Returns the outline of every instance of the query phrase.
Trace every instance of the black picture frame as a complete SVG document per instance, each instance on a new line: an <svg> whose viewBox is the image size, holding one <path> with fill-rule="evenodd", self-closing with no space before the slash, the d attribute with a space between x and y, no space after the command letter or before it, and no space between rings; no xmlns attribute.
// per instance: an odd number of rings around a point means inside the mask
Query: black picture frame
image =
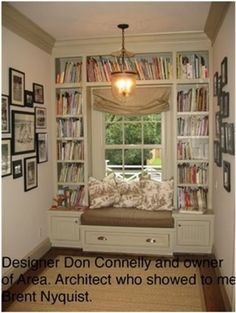
<svg viewBox="0 0 236 313"><path fill-rule="evenodd" d="M10 133L10 112L9 97L8 95L2 94L2 105L1 112L2 116L1 119L2 125L1 123L2 133L6 134L9 133Z"/></svg>
<svg viewBox="0 0 236 313"><path fill-rule="evenodd" d="M224 119L225 118L229 116L229 92L222 92L221 98L222 98L221 102L220 103L220 109L221 115Z"/></svg>
<svg viewBox="0 0 236 313"><path fill-rule="evenodd" d="M44 86L40 84L36 83L33 83L33 99L34 103L43 104L44 104Z"/></svg>
<svg viewBox="0 0 236 313"><path fill-rule="evenodd" d="M25 73L13 68L9 68L9 78L10 98L10 104L13 105L20 106L24 106L24 100L25 80Z"/></svg>
<svg viewBox="0 0 236 313"><path fill-rule="evenodd" d="M36 129L46 129L47 127L47 112L46 108L42 107L35 107L36 126Z"/></svg>
<svg viewBox="0 0 236 313"><path fill-rule="evenodd" d="M2 152L2 177L8 176L12 174L12 162L11 145L11 138L4 138L3 137L1 146Z"/></svg>
<svg viewBox="0 0 236 313"><path fill-rule="evenodd" d="M218 81L217 92L217 96L220 96L222 92L222 79L221 75L219 76L218 77Z"/></svg>
<svg viewBox="0 0 236 313"><path fill-rule="evenodd" d="M226 123L221 123L220 128L220 143L221 151L225 153L226 151Z"/></svg>
<svg viewBox="0 0 236 313"><path fill-rule="evenodd" d="M227 153L232 154L230 155L235 155L235 150L234 133L234 123L228 123L227 126L227 130L226 147Z"/></svg>
<svg viewBox="0 0 236 313"><path fill-rule="evenodd" d="M214 140L214 161L218 167L221 167L222 163L222 157L220 143L218 140Z"/></svg>
<svg viewBox="0 0 236 313"><path fill-rule="evenodd" d="M221 119L221 115L219 110L217 113L216 111L215 118L215 135L218 139L220 136L220 131Z"/></svg>
<svg viewBox="0 0 236 313"><path fill-rule="evenodd" d="M223 88L228 82L228 76L227 78L228 74L227 72L228 70L228 58L226 57L224 57L221 63L221 68L222 86Z"/></svg>
<svg viewBox="0 0 236 313"><path fill-rule="evenodd" d="M28 90L25 90L24 96L25 106L28 107L33 107L33 101L34 103L33 99L34 101L33 96L33 92Z"/></svg>
<svg viewBox="0 0 236 313"><path fill-rule="evenodd" d="M15 160L11 163L13 163L12 167L13 169L13 179L18 179L16 178L22 177L23 173L22 160Z"/></svg>
<svg viewBox="0 0 236 313"><path fill-rule="evenodd" d="M15 155L26 153L30 153L35 152L35 141L36 143L35 134L35 114L32 112L17 111L13 110L12 113L12 154Z"/></svg>
<svg viewBox="0 0 236 313"><path fill-rule="evenodd" d="M24 159L24 191L26 192L33 189L38 187L38 175L37 160L36 155L35 157L31 157L27 158Z"/></svg>
<svg viewBox="0 0 236 313"><path fill-rule="evenodd" d="M48 161L48 137L47 133L37 133L37 162L39 163L43 163Z"/></svg>
<svg viewBox="0 0 236 313"><path fill-rule="evenodd" d="M230 167L230 163L227 161L223 161L223 185L226 191L230 192L231 190L231 178Z"/></svg>
<svg viewBox="0 0 236 313"><path fill-rule="evenodd" d="M213 77L213 96L218 96L218 72L215 72L214 76Z"/></svg>

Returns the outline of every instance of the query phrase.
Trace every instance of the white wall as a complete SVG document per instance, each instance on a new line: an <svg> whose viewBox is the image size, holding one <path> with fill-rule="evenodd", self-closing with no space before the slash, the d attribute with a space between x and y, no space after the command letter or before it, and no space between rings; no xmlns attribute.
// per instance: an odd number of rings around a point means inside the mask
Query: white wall
<svg viewBox="0 0 236 313"><path fill-rule="evenodd" d="M229 276L234 275L234 269L235 225L235 157L231 155L223 153L222 155L222 159L230 162L231 166L231 193L227 192L223 187L223 167L217 167L214 163L213 172L213 208L215 211L215 254L217 258L225 260L220 274ZM234 4L232 2L213 46L213 72L219 71L217 72L220 73L220 65L223 58L227 55L228 61L228 83L223 89L230 92L230 117L223 119L224 122L235 123L235 21ZM226 290L231 302L233 301L233 288L229 286L225 286ZM214 112L219 110L216 97L214 97ZM215 134L215 129L213 133Z"/></svg>
<svg viewBox="0 0 236 313"><path fill-rule="evenodd" d="M25 73L25 89L32 90L32 83L35 82L44 85L44 104L42 106L47 108L47 130L49 137L49 162L38 164L38 188L24 192L24 181L23 177L14 180L12 176L3 177L2 182L2 255L8 256L12 258L21 258L25 256L32 250L48 237L47 220L47 211L52 203L52 164L50 147L51 135L51 127L50 122L52 118L51 91L51 56L45 52L3 27L2 32L2 93L9 95L9 67L12 67ZM24 157L34 156L36 154L25 154L23 155L13 156L13 160L18 159L22 159L23 164ZM23 109L18 106L12 106L10 109L32 111L32 109Z"/></svg>

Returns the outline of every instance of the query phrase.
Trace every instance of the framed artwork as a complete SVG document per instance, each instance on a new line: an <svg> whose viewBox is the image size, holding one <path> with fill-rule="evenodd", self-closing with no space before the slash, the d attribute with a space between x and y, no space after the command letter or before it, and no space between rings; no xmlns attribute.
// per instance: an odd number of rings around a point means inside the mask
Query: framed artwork
<svg viewBox="0 0 236 313"><path fill-rule="evenodd" d="M229 192L231 191L230 174L230 163L226 161L223 161L223 184L225 189Z"/></svg>
<svg viewBox="0 0 236 313"><path fill-rule="evenodd" d="M213 77L213 94L214 96L218 96L218 72L215 72L214 76Z"/></svg>
<svg viewBox="0 0 236 313"><path fill-rule="evenodd" d="M37 133L37 159L38 163L48 162L48 138L47 133Z"/></svg>
<svg viewBox="0 0 236 313"><path fill-rule="evenodd" d="M23 174L22 164L22 160L17 160L13 161L13 179L15 179L21 177Z"/></svg>
<svg viewBox="0 0 236 313"><path fill-rule="evenodd" d="M218 76L218 80L217 93L218 96L221 95L222 89L222 77L220 76Z"/></svg>
<svg viewBox="0 0 236 313"><path fill-rule="evenodd" d="M44 102L44 89L43 85L37 84L38 83L33 83L33 101L34 103L43 104Z"/></svg>
<svg viewBox="0 0 236 313"><path fill-rule="evenodd" d="M35 114L30 112L16 111L12 111L12 150L13 155L35 152Z"/></svg>
<svg viewBox="0 0 236 313"><path fill-rule="evenodd" d="M24 159L24 190L27 191L28 191L34 188L37 188L38 184L38 180L37 165L37 161L36 157L30 157Z"/></svg>
<svg viewBox="0 0 236 313"><path fill-rule="evenodd" d="M233 123L229 123L228 125L227 123L227 132L226 145L226 149L227 153L231 154L232 155L236 154L235 153L234 135L234 125Z"/></svg>
<svg viewBox="0 0 236 313"><path fill-rule="evenodd" d="M220 131L221 119L221 115L219 110L215 115L215 135L218 139L220 136Z"/></svg>
<svg viewBox="0 0 236 313"><path fill-rule="evenodd" d="M229 92L222 92L222 94L220 96L221 100L220 101L220 113L223 118L228 117L229 115Z"/></svg>
<svg viewBox="0 0 236 313"><path fill-rule="evenodd" d="M223 61L221 63L221 71L222 83L222 87L223 87L227 84L228 80L227 75L227 66L228 68L227 62L228 64L227 59L227 57L224 57Z"/></svg>
<svg viewBox="0 0 236 313"><path fill-rule="evenodd" d="M226 152L226 126L225 128L226 124L227 123L221 123L220 130L220 144L221 150L222 152Z"/></svg>
<svg viewBox="0 0 236 313"><path fill-rule="evenodd" d="M23 106L24 106L24 99L25 79L25 74L22 72L12 68L10 68L9 71L9 77L10 97L10 104L14 105Z"/></svg>
<svg viewBox="0 0 236 313"><path fill-rule="evenodd" d="M25 90L24 96L25 100L25 106L29 107L33 107L33 92L28 90Z"/></svg>
<svg viewBox="0 0 236 313"><path fill-rule="evenodd" d="M6 176L11 175L12 160L11 157L11 139L9 138L5 139L2 139L2 147L1 145L2 153L2 177Z"/></svg>
<svg viewBox="0 0 236 313"><path fill-rule="evenodd" d="M36 124L36 128L39 129L45 129L47 126L47 122L46 124L47 119L46 112L46 108L36 107L35 108Z"/></svg>
<svg viewBox="0 0 236 313"><path fill-rule="evenodd" d="M221 167L222 161L222 157L221 153L220 142L216 140L214 142L214 161L218 167Z"/></svg>
<svg viewBox="0 0 236 313"><path fill-rule="evenodd" d="M2 94L2 112L1 110L2 118L2 133L10 133L10 114L9 97L6 95Z"/></svg>

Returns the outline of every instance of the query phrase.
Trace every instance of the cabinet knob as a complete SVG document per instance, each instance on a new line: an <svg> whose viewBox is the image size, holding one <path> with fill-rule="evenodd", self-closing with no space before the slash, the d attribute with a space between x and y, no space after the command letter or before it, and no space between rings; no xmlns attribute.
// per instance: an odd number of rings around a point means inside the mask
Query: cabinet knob
<svg viewBox="0 0 236 313"><path fill-rule="evenodd" d="M146 238L146 242L151 243L156 243L156 240L152 238L148 238L147 240Z"/></svg>
<svg viewBox="0 0 236 313"><path fill-rule="evenodd" d="M178 224L178 227L181 227L181 224Z"/></svg>
<svg viewBox="0 0 236 313"><path fill-rule="evenodd" d="M106 241L107 239L107 238L103 236L100 236L96 238L101 241Z"/></svg>
<svg viewBox="0 0 236 313"><path fill-rule="evenodd" d="M78 224L78 220L75 220L75 223Z"/></svg>

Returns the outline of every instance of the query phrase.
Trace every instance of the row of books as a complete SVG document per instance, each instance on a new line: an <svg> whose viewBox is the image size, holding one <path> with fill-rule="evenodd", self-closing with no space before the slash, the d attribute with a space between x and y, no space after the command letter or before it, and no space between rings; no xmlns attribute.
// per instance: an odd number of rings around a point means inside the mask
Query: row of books
<svg viewBox="0 0 236 313"><path fill-rule="evenodd" d="M207 196L208 192L207 188L198 188L182 187L178 187L177 190L177 208L181 210L182 209L192 211L196 210L197 211L204 211L207 207Z"/></svg>
<svg viewBox="0 0 236 313"><path fill-rule="evenodd" d="M178 91L177 96L177 112L192 112L203 111L207 111L209 110L208 89L207 87L202 87L200 88L191 88L187 91L183 90Z"/></svg>
<svg viewBox="0 0 236 313"><path fill-rule="evenodd" d="M208 134L208 126L209 128L208 121L208 116L189 116L187 117L179 117L177 120L177 130L178 136L207 136Z"/></svg>
<svg viewBox="0 0 236 313"><path fill-rule="evenodd" d="M176 58L177 78L180 79L199 79L199 78L203 79L208 78L208 69L205 58L203 55L196 54L184 55L180 53L178 53Z"/></svg>
<svg viewBox="0 0 236 313"><path fill-rule="evenodd" d="M74 138L78 138L83 136L83 127L82 120L80 119L75 119L71 118L69 119L58 119L57 122L57 137L60 138L70 137Z"/></svg>
<svg viewBox="0 0 236 313"><path fill-rule="evenodd" d="M178 182L181 184L207 184L208 180L208 164L206 163L202 163L199 165L194 164L182 163L183 164L178 164Z"/></svg>
<svg viewBox="0 0 236 313"><path fill-rule="evenodd" d="M56 83L74 83L79 82L81 81L82 63L83 62L80 62L66 61L63 67L63 64L62 67L60 71L56 74Z"/></svg>
<svg viewBox="0 0 236 313"><path fill-rule="evenodd" d="M68 91L66 92L62 92L57 94L56 110L56 114L59 115L73 115L82 114L82 95L77 91L70 92Z"/></svg>
<svg viewBox="0 0 236 313"><path fill-rule="evenodd" d="M58 174L59 172L59 183L80 183L84 181L84 167L82 166L84 165L72 163L74 164L62 164L58 165L59 169Z"/></svg>
<svg viewBox="0 0 236 313"><path fill-rule="evenodd" d="M207 160L208 158L208 153L209 147L207 142L200 142L194 143L191 141L181 141L177 143L177 159L180 160Z"/></svg>
<svg viewBox="0 0 236 313"><path fill-rule="evenodd" d="M125 70L131 71L135 71L137 74L137 79L142 80L158 80L163 79L163 80L172 78L172 65L170 57L154 57L150 60L146 59L140 59L134 58L125 60ZM119 60L116 58L113 60L107 57L87 57L87 82L107 81L111 81L111 73L117 71L121 71L121 66Z"/></svg>
<svg viewBox="0 0 236 313"><path fill-rule="evenodd" d="M68 142L58 142L57 145L57 159L60 160L84 160L84 143L82 142L78 142L70 141Z"/></svg>
<svg viewBox="0 0 236 313"><path fill-rule="evenodd" d="M59 189L58 192L59 194L64 196L63 207L68 208L83 208L85 205L85 190L84 186L80 186L79 188L75 189L71 189L67 187L62 188L64 189Z"/></svg>

